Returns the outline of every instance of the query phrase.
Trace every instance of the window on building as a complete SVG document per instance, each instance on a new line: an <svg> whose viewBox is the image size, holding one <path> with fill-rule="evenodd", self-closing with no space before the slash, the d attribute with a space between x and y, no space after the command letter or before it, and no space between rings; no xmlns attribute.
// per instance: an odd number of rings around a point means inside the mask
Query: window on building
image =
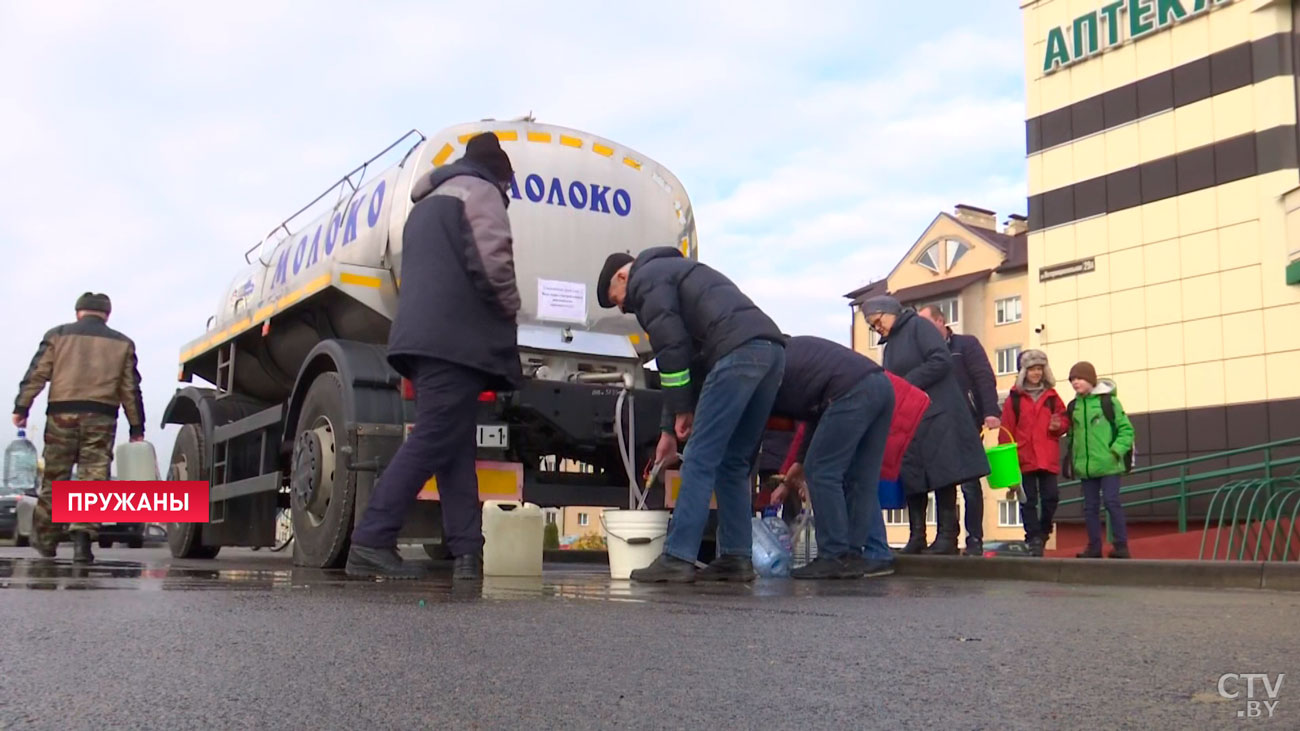
<svg viewBox="0 0 1300 731"><path fill-rule="evenodd" d="M954 239L948 239L946 243L947 249L947 269L952 269L959 259L970 250L970 247L961 241Z"/></svg>
<svg viewBox="0 0 1300 731"><path fill-rule="evenodd" d="M1022 318L1021 307L1021 298L1017 296L1001 299L995 301L995 307L996 325L1002 325L1020 322Z"/></svg>
<svg viewBox="0 0 1300 731"><path fill-rule="evenodd" d="M588 513L582 512L578 514L578 526L587 526L589 523Z"/></svg>
<svg viewBox="0 0 1300 731"><path fill-rule="evenodd" d="M916 309L919 310L924 307L933 307L938 309L943 315L947 324L951 326L960 324L960 308L958 298L954 297L942 300L924 303L916 306Z"/></svg>
<svg viewBox="0 0 1300 731"><path fill-rule="evenodd" d="M886 525L895 526L904 526L909 524L907 511L904 507L903 509L893 509L885 511L885 521Z"/></svg>
<svg viewBox="0 0 1300 731"><path fill-rule="evenodd" d="M547 512L545 518L546 516L546 524L553 525L557 523L557 517L556 513L552 512Z"/></svg>
<svg viewBox="0 0 1300 731"><path fill-rule="evenodd" d="M939 242L935 242L927 247L916 260L918 264L936 273L940 272L939 264L941 255Z"/></svg>
<svg viewBox="0 0 1300 731"><path fill-rule="evenodd" d="M1022 526L1021 516L1018 502L1013 500L998 500L999 527L1017 527Z"/></svg>
<svg viewBox="0 0 1300 731"><path fill-rule="evenodd" d="M1018 372L1018 361L1021 350L1019 345L996 350L997 370L998 375L1006 375L1013 374Z"/></svg>

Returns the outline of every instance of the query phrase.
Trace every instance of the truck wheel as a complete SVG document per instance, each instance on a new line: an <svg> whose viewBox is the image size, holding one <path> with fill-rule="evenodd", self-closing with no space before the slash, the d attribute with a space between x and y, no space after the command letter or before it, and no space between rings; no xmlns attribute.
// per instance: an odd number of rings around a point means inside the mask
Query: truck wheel
<svg viewBox="0 0 1300 731"><path fill-rule="evenodd" d="M98 546L102 549L110 549L113 545L113 541L109 539L98 539Z"/></svg>
<svg viewBox="0 0 1300 731"><path fill-rule="evenodd" d="M343 566L349 544L355 495L355 477L339 460L339 449L346 441L343 402L344 385L337 373L325 372L316 377L304 398L296 430L290 479L293 538L296 542L295 563L317 568L337 568Z"/></svg>
<svg viewBox="0 0 1300 731"><path fill-rule="evenodd" d="M127 543L128 547L134 549L138 549L143 547L143 538L131 538Z"/></svg>
<svg viewBox="0 0 1300 731"><path fill-rule="evenodd" d="M177 436L167 476L167 480L186 480L201 479L207 472L202 462L204 452L201 425L187 424L182 426ZM202 525L193 523L169 523L167 527L167 540L170 552L174 558L189 559L214 559L220 550L220 546L204 546L201 542Z"/></svg>
<svg viewBox="0 0 1300 731"><path fill-rule="evenodd" d="M29 540L28 536L16 533L15 534L15 547L25 547L29 546Z"/></svg>

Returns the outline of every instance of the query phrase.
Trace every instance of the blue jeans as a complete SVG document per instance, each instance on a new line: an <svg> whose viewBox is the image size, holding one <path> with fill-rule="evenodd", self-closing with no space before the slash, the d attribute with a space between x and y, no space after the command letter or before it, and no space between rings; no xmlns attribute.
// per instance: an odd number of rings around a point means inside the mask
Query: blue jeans
<svg viewBox="0 0 1300 731"><path fill-rule="evenodd" d="M1117 474L1098 478L1082 480L1085 521L1089 548L1099 549L1104 544L1100 510L1103 501L1110 518L1114 544L1127 545L1126 521L1119 495L1121 480Z"/></svg>
<svg viewBox="0 0 1300 731"><path fill-rule="evenodd" d="M892 553L887 542L886 529L879 501L878 484L895 401L893 389L885 373L874 373L864 379L848 393L831 402L822 414L809 446L804 470L813 509L819 556L839 557L856 550L872 560L892 561Z"/></svg>
<svg viewBox="0 0 1300 731"><path fill-rule="evenodd" d="M784 374L785 352L781 344L757 339L740 346L718 360L705 379L695 410L692 433L683 454L681 486L671 519L664 552L674 558L695 562L709 515L710 496L717 493L719 554L750 557L752 549L752 500L750 482L751 467Z"/></svg>

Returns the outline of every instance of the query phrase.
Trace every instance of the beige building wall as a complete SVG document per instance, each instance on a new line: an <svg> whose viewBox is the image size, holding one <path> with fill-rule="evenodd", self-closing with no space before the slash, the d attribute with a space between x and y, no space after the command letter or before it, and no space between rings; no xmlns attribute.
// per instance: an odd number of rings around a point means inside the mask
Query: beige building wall
<svg viewBox="0 0 1300 731"><path fill-rule="evenodd" d="M603 529L600 522L600 514L606 508L583 506L566 506L561 509L561 516L559 522L559 529L561 537L568 536L580 536L598 534L603 536Z"/></svg>
<svg viewBox="0 0 1300 731"><path fill-rule="evenodd" d="M1294 160L1294 134L1288 144L1292 161L1280 163L1262 146L1249 148L1260 160L1224 160L1224 149L1216 148L1215 165L1257 164L1261 169L1282 168L1130 207L1057 223L1036 220L1034 204L1075 185L1075 207L1084 207L1080 183L1177 156L1179 171L1191 152L1231 139L1296 126L1296 82L1290 72L1154 113L1123 125L1033 152L1027 157L1030 200L1028 319L1043 332L1027 334L1030 344L1047 351L1060 378L1075 360L1090 360L1101 375L1115 378L1123 404L1131 412L1179 412L1217 408L1208 419L1238 404L1300 399L1300 287L1285 284L1284 271L1300 241L1300 230L1288 235L1285 200L1300 182ZM1278 34L1295 39L1291 1L1235 0L1047 75L1043 68L1048 32L1105 3L1064 0L1023 1L1028 116L1033 119L1174 69L1175 95L1189 87L1195 63L1217 53L1213 66L1205 62L1215 86L1227 73L1223 53L1249 42L1265 43ZM1096 270L1040 283L1040 270L1080 259L1093 259ZM1191 437L1169 454L1194 451ZM1254 74L1260 76L1261 52L1255 49ZM1138 435L1140 442L1152 443L1151 433Z"/></svg>

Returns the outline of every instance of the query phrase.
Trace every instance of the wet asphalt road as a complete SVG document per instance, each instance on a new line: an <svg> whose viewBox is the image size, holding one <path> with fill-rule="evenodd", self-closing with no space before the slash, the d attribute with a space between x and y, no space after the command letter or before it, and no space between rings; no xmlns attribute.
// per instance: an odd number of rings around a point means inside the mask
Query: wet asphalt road
<svg viewBox="0 0 1300 731"><path fill-rule="evenodd" d="M481 587L453 588L445 570L419 582L352 581L340 573L295 569L287 556L229 549L214 561L171 561L164 549L98 550L99 564L88 569L71 566L68 546L54 562L36 560L28 549L0 548L0 728L222 728L874 728L991 729L1300 727L1300 593L1169 590L892 578L830 583L762 581L752 586L639 587L609 580L600 566L549 565L543 579L488 579ZM1228 672L1287 673L1272 722L1238 719L1243 704L1219 698L1216 681Z"/></svg>

